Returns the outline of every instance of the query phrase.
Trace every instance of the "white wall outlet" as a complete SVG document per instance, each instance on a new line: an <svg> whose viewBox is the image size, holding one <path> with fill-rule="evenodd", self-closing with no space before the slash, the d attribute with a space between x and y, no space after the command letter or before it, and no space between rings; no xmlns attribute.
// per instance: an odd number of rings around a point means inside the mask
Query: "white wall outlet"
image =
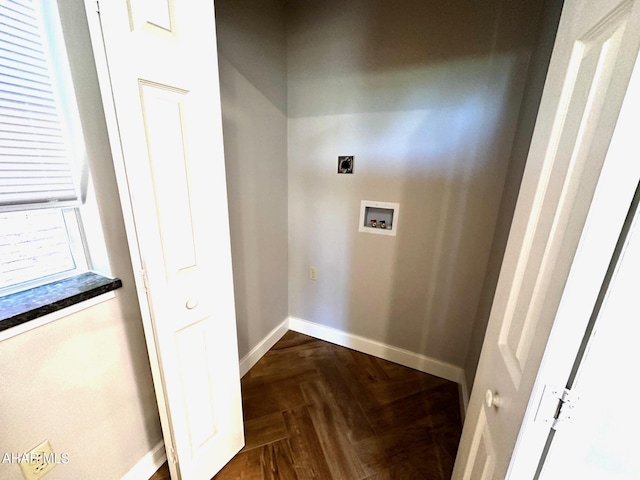
<svg viewBox="0 0 640 480"><path fill-rule="evenodd" d="M22 470L24 478L27 480L36 480L41 478L48 472L56 466L55 457L48 440L46 440L25 454L27 461L21 461L20 466Z"/></svg>
<svg viewBox="0 0 640 480"><path fill-rule="evenodd" d="M317 268L314 266L310 266L309 269L309 278L314 281L317 280Z"/></svg>

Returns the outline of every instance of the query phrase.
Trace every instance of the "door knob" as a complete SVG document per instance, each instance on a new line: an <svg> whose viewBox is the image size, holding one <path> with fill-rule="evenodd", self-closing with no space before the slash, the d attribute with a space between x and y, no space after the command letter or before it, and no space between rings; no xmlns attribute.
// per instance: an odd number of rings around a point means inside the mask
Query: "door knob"
<svg viewBox="0 0 640 480"><path fill-rule="evenodd" d="M197 297L192 297L188 299L185 306L186 306L186 308L190 310L196 308L199 302Z"/></svg>
<svg viewBox="0 0 640 480"><path fill-rule="evenodd" d="M487 390L485 394L485 402L486 406L490 408L493 407L498 408L503 405L503 400L498 394L491 391L492 390Z"/></svg>

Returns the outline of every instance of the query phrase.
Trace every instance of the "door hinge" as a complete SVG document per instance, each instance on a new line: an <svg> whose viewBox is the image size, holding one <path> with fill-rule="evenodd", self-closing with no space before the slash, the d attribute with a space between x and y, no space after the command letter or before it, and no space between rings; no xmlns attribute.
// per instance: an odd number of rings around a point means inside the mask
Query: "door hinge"
<svg viewBox="0 0 640 480"><path fill-rule="evenodd" d="M571 423L575 413L575 409L579 401L579 396L570 389L546 384L536 413L535 421L542 422L549 425L551 429L558 430L561 424Z"/></svg>
<svg viewBox="0 0 640 480"><path fill-rule="evenodd" d="M172 463L176 465L177 465L178 461L177 456L175 450L173 446L169 447L169 448L167 452L168 456L168 460Z"/></svg>
<svg viewBox="0 0 640 480"><path fill-rule="evenodd" d="M576 407L579 401L579 396L575 394L572 390L565 388L562 391L554 417L551 427L552 429L557 430L560 425L567 423L572 423L572 422Z"/></svg>
<svg viewBox="0 0 640 480"><path fill-rule="evenodd" d="M142 279L143 287L146 294L149 290L147 277L146 273L144 269L141 269L139 273Z"/></svg>

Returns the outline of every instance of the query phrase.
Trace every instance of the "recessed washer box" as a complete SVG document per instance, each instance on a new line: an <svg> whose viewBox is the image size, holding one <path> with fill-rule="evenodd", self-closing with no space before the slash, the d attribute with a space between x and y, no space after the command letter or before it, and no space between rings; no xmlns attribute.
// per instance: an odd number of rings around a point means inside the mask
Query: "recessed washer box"
<svg viewBox="0 0 640 480"><path fill-rule="evenodd" d="M397 203L362 200L361 204L359 224L359 232L363 232L368 233L391 236L396 236L398 223L400 205Z"/></svg>

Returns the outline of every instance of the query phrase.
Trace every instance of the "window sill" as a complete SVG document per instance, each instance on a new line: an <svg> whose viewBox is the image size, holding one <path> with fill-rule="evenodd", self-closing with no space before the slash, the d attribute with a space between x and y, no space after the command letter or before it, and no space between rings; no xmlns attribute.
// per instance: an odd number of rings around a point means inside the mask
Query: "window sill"
<svg viewBox="0 0 640 480"><path fill-rule="evenodd" d="M0 297L0 332L63 309L94 298L105 293L121 288L123 283L117 278L112 279L92 272L87 272L82 274L20 292Z"/></svg>

